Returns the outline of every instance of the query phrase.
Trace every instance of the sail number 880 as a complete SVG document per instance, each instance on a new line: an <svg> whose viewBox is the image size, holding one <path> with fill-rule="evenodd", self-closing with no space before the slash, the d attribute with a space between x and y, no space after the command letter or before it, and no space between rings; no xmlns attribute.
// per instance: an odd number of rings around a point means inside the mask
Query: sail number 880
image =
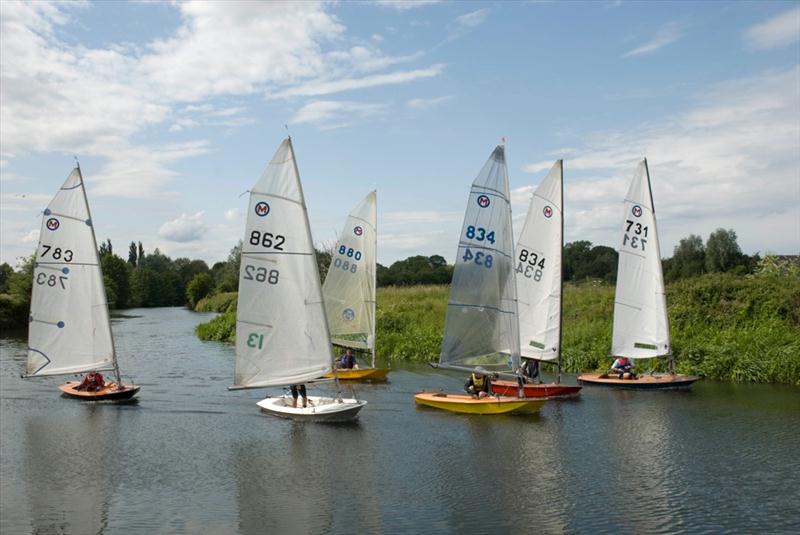
<svg viewBox="0 0 800 535"><path fill-rule="evenodd" d="M356 261L360 261L362 257L361 251L355 250L352 248L348 248L344 245L341 245L338 250L338 253L349 258L354 258Z"/></svg>

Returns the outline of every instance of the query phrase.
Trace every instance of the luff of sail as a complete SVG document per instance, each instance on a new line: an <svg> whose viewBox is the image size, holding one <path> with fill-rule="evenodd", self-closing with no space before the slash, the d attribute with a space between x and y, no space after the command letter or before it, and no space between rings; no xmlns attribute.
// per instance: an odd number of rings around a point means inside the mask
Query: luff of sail
<svg viewBox="0 0 800 535"><path fill-rule="evenodd" d="M666 304L660 252L647 160L643 160L638 166L626 196L624 204L623 236L620 248L615 299L612 344L612 355L633 358L648 358L670 354L670 343Z"/></svg>
<svg viewBox="0 0 800 535"><path fill-rule="evenodd" d="M333 343L347 347L370 350L374 348L375 320L376 252L376 225L377 221L376 194L373 190L350 212L331 257L331 262L323 286L326 312Z"/></svg>
<svg viewBox="0 0 800 535"><path fill-rule="evenodd" d="M517 243L515 258L520 330L520 348L522 356L539 360L556 360L560 352L562 255L563 207L562 191L563 173L563 163L560 159L553 166L545 179L533 194L522 232Z"/></svg>
<svg viewBox="0 0 800 535"><path fill-rule="evenodd" d="M315 253L303 194L291 140L283 141L263 174L250 192L245 235L242 246L236 331L236 356L234 382L237 387L264 387L300 383L317 378L332 370L332 356Z"/></svg>
<svg viewBox="0 0 800 535"><path fill-rule="evenodd" d="M519 368L519 344L516 285L513 269L513 238L507 168L503 146L497 146L473 183L470 192L460 238L448 303L443 344L440 356L440 366L471 367L479 364L507 368L510 355L514 372Z"/></svg>
<svg viewBox="0 0 800 535"><path fill-rule="evenodd" d="M44 212L35 260L32 289L26 373L30 376L70 374L96 370L113 369L115 358L104 285L92 222L80 171L77 167L70 174Z"/></svg>

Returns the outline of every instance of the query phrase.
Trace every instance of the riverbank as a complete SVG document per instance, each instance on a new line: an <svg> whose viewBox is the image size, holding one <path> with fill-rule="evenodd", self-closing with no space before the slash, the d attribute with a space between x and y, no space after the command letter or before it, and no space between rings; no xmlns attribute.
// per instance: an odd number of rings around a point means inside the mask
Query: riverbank
<svg viewBox="0 0 800 535"><path fill-rule="evenodd" d="M726 381L745 382L800 384L800 277L766 273L753 276L738 276L730 274L705 275L672 283L666 287L673 349L678 371ZM441 346L448 292L448 286L379 287L377 301L377 355L384 360L436 361ZM609 365L613 312L614 286L597 282L565 285L564 297L563 368L570 373L606 369ZM233 343L235 339L235 305L226 298L224 312L213 320L198 326L196 332L201 339ZM641 368L653 365L663 370L664 362L643 362Z"/></svg>

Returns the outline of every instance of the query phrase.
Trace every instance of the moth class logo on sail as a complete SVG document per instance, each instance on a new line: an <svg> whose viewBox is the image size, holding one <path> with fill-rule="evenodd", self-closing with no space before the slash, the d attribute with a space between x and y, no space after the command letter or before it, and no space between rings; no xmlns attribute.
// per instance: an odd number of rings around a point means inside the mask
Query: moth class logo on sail
<svg viewBox="0 0 800 535"><path fill-rule="evenodd" d="M362 236L363 234L363 229L361 226L358 226L354 227L353 231L356 236Z"/></svg>
<svg viewBox="0 0 800 535"><path fill-rule="evenodd" d="M640 217L642 214L642 210L641 206L637 205L635 205L632 209L632 214L636 217Z"/></svg>
<svg viewBox="0 0 800 535"><path fill-rule="evenodd" d="M553 214L553 210L551 206L548 205L544 207L543 211L543 215L547 218L551 218Z"/></svg>
<svg viewBox="0 0 800 535"><path fill-rule="evenodd" d="M344 320L349 322L354 320L355 318L355 313L352 309L348 308L342 312L342 317Z"/></svg>
<svg viewBox="0 0 800 535"><path fill-rule="evenodd" d="M47 220L46 225L47 229L51 231L54 231L58 229L60 225L60 222L55 218L51 218Z"/></svg>
<svg viewBox="0 0 800 535"><path fill-rule="evenodd" d="M259 217L263 217L269 214L270 210L270 206L267 202L261 201L255 205L254 210Z"/></svg>
<svg viewBox="0 0 800 535"><path fill-rule="evenodd" d="M486 195L480 195L477 199L477 203L481 208L485 208L489 206L490 204L490 198Z"/></svg>

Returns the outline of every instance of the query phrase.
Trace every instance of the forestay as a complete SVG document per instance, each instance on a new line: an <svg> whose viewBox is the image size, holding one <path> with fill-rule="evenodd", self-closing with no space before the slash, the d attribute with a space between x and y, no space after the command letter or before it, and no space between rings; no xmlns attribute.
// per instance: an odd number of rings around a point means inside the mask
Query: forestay
<svg viewBox="0 0 800 535"><path fill-rule="evenodd" d="M80 170L76 168L71 173L44 212L35 260L30 316L27 369L27 375L53 375L78 373L94 370L112 369L114 365L114 352L104 285L92 222Z"/></svg>
<svg viewBox="0 0 800 535"><path fill-rule="evenodd" d="M333 343L346 347L373 350L375 342L376 241L376 194L373 190L350 213L332 255L331 262L323 287L327 317Z"/></svg>
<svg viewBox="0 0 800 535"><path fill-rule="evenodd" d="M563 205L563 164L560 159L554 165L545 179L533 194L522 232L516 246L516 276L519 305L520 343L522 356L542 360L555 360L559 357L561 304Z"/></svg>
<svg viewBox="0 0 800 535"><path fill-rule="evenodd" d="M513 241L508 176L503 146L498 145L473 183L469 196L456 259L448 304L440 365L470 367L480 364L507 367L510 354L513 371L519 368L519 342L515 278L513 274Z"/></svg>
<svg viewBox="0 0 800 535"><path fill-rule="evenodd" d="M302 189L291 142L288 138L283 141L263 174L250 192L246 229L242 246L236 332L235 385L239 387L259 387L301 383L321 376L331 371L332 356L315 254Z"/></svg>
<svg viewBox="0 0 800 535"><path fill-rule="evenodd" d="M669 354L670 346L665 294L658 237L647 162L643 160L638 167L625 199L622 243L620 247L614 313L612 347L612 355L634 358L647 358Z"/></svg>

